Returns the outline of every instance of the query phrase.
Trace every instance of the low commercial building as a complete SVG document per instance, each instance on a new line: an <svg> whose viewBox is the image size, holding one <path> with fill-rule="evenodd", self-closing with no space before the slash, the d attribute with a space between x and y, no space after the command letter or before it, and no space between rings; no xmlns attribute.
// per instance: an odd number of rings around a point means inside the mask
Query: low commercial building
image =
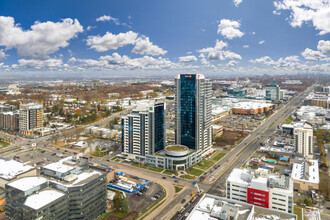
<svg viewBox="0 0 330 220"><path fill-rule="evenodd" d="M10 182L23 177L28 176L35 176L37 173L36 169L32 166L21 163L14 160L2 158L0 158L0 188L5 188L5 185Z"/></svg>
<svg viewBox="0 0 330 220"><path fill-rule="evenodd" d="M7 198L6 213L6 219L93 219L105 212L107 204L106 195L106 183L107 185L106 173L89 168L88 158L84 157L68 157L57 162L41 167L40 173L40 177L25 177L12 182L6 185Z"/></svg>
<svg viewBox="0 0 330 220"><path fill-rule="evenodd" d="M293 214L293 182L291 178L284 176L280 176L270 173L270 171L266 169L258 168L256 171L244 169L239 169L235 168L229 176L227 180L226 189L227 198L235 200L249 203L258 206L282 211Z"/></svg>
<svg viewBox="0 0 330 220"><path fill-rule="evenodd" d="M95 135L93 136L104 138L114 138L118 133L118 131L116 130L112 130L105 128L101 128L93 126L89 127L88 126L85 130L85 133L88 134Z"/></svg>
<svg viewBox="0 0 330 220"><path fill-rule="evenodd" d="M265 113L273 109L274 108L274 104L262 102L239 102L234 105L232 109L232 113L234 114L253 115L258 114Z"/></svg>
<svg viewBox="0 0 330 220"><path fill-rule="evenodd" d="M133 159L136 162L148 165L165 169L176 170L184 170L191 167L195 164L202 160L205 156L212 154L214 150L212 148L208 148L203 150L197 151L192 150L185 146L181 145L169 145L164 150L158 151L155 155L148 154L144 156L140 155L129 154L129 158Z"/></svg>
<svg viewBox="0 0 330 220"><path fill-rule="evenodd" d="M219 119L228 115L232 114L231 107L225 107L221 106L213 105L212 110L212 120L214 120Z"/></svg>
<svg viewBox="0 0 330 220"><path fill-rule="evenodd" d="M330 97L328 93L318 92L315 92L311 93L305 98L304 103L306 105L317 106L322 107L326 109L330 109Z"/></svg>
<svg viewBox="0 0 330 220"><path fill-rule="evenodd" d="M318 161L316 160L302 160L301 163L294 163L292 169L292 174L291 176L293 180L294 184L294 190L298 191L299 192L310 192L313 190L318 190L319 188L319 174Z"/></svg>
<svg viewBox="0 0 330 220"><path fill-rule="evenodd" d="M298 110L297 110L295 114L298 119L301 120L314 120L319 117L321 116L325 116L327 115L327 111L325 108L317 106L303 106Z"/></svg>
<svg viewBox="0 0 330 220"><path fill-rule="evenodd" d="M297 219L297 215L287 213L282 211L269 209L238 201L209 194L204 194L203 196L190 213L187 219L192 220L239 220L270 219L293 220Z"/></svg>

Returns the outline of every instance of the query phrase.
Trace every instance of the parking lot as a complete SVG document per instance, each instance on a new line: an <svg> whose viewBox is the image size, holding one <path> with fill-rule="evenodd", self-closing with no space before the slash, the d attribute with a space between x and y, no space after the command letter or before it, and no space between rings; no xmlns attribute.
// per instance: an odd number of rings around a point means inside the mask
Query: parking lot
<svg viewBox="0 0 330 220"><path fill-rule="evenodd" d="M128 202L129 206L131 212L138 212L136 213L142 212L150 206L164 195L164 192L161 186L153 182L152 182L148 184L147 188L143 188L139 191L138 192L133 194L127 193L126 194L128 198ZM159 195L157 196L155 198L155 195ZM154 198L156 199L151 199Z"/></svg>
<svg viewBox="0 0 330 220"><path fill-rule="evenodd" d="M22 150L15 150L15 156L12 157L12 159L16 159L14 160L30 165L35 166L39 166L51 163L56 162L61 158L78 154L77 152L67 149L52 147L52 151L47 151L49 150L41 148L37 148L30 150L26 151Z"/></svg>

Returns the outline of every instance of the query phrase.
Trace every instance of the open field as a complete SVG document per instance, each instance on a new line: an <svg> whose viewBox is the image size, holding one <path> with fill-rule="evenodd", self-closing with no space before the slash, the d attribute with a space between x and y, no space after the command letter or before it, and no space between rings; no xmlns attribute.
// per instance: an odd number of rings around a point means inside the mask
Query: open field
<svg viewBox="0 0 330 220"><path fill-rule="evenodd" d="M240 141L245 138L248 134L244 132L238 131L224 130L223 134L219 137L215 138L214 142L215 141L216 142L214 146L215 147L225 147L228 145L235 145Z"/></svg>

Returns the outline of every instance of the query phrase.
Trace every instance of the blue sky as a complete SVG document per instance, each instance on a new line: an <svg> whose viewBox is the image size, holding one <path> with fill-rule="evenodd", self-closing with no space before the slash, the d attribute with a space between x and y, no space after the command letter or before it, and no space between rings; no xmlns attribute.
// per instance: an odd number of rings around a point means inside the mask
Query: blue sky
<svg viewBox="0 0 330 220"><path fill-rule="evenodd" d="M228 74L298 73L302 72L321 73L329 73L330 47L330 1L315 0L308 3L302 0L199 0L169 0L165 1L153 0L129 0L114 1L110 0L90 1L76 0L66 1L58 0L12 1L0 0L0 73L13 72L41 71L45 72L58 71L71 73L76 72L89 73L97 70L110 76L124 71L132 74L148 72L150 74L166 73L193 72Z"/></svg>

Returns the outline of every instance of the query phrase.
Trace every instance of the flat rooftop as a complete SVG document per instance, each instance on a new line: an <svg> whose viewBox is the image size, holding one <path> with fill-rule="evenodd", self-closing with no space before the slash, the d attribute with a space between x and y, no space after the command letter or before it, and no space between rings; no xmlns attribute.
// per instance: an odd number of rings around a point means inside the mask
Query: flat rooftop
<svg viewBox="0 0 330 220"><path fill-rule="evenodd" d="M33 166L23 164L14 160L10 160L2 158L0 158L0 178L4 179L9 181L19 175L32 170L35 169Z"/></svg>
<svg viewBox="0 0 330 220"><path fill-rule="evenodd" d="M63 164L63 162L65 161L61 160L60 161L53 163L43 166L44 168L57 172L61 173L65 173L74 169L74 167L66 164ZM63 158L66 159L68 158Z"/></svg>
<svg viewBox="0 0 330 220"><path fill-rule="evenodd" d="M316 160L307 160L309 161L304 161L301 163L294 163L293 165L292 172L291 176L293 180L297 180L307 182L319 184L319 172L318 161ZM308 170L305 170L308 175L307 178L304 178L304 168ZM305 164L307 163L308 165Z"/></svg>
<svg viewBox="0 0 330 220"><path fill-rule="evenodd" d="M187 219L192 220L213 220L220 219L225 216L229 219L233 216L233 219L244 220L248 219L259 220L271 219L274 220L296 220L296 215L291 214L284 212L276 210L269 209L256 206L247 203L229 199L209 194L204 194L204 195L191 212Z"/></svg>
<svg viewBox="0 0 330 220"><path fill-rule="evenodd" d="M47 179L51 182L62 185L66 187L71 187L80 186L85 184L102 175L102 173L95 170L90 169L79 174L72 174L67 176L71 176L68 179L64 180L60 180L53 178L52 178Z"/></svg>
<svg viewBox="0 0 330 220"><path fill-rule="evenodd" d="M240 103L235 103L233 107L233 108L246 109L255 109L269 107L273 106L275 105L270 103L254 102L238 102Z"/></svg>
<svg viewBox="0 0 330 220"><path fill-rule="evenodd" d="M7 185L15 188L22 191L27 191L31 189L35 188L35 187L47 182L47 179L43 177L40 177L34 176L32 177L25 177L14 181L8 184Z"/></svg>
<svg viewBox="0 0 330 220"><path fill-rule="evenodd" d="M37 210L58 199L65 196L65 194L59 191L52 189L45 189L35 194L28 196L23 204L35 210Z"/></svg>

